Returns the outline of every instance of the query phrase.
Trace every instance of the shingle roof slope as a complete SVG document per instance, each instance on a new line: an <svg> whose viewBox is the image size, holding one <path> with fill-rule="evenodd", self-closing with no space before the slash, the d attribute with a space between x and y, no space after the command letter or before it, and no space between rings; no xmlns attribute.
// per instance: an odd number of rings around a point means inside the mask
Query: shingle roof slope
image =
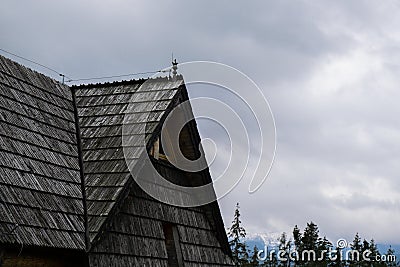
<svg viewBox="0 0 400 267"><path fill-rule="evenodd" d="M174 79L162 78L79 86L70 88L1 56L0 57L0 244L16 244L85 250L89 248L85 243L86 230L89 232L89 242L94 241L111 216L123 199L131 181L122 146L122 132L125 112L134 113L129 122L137 126L130 135L130 145L135 148L129 151L134 166L140 155L135 152L136 147L141 147L136 151L143 151L141 136L134 132L138 129L145 129L148 136L157 134L156 128L174 105L186 98L183 78ZM217 203L213 203L203 208L216 229L221 244L227 246L226 238ZM77 135L76 122L79 126L81 143L77 143ZM80 176L82 169L84 173L83 182ZM76 103L72 94L71 89L75 92ZM83 160L83 169L81 167L79 158ZM85 229L85 217L89 219ZM83 153L78 155L80 147ZM75 115L79 118L77 123Z"/></svg>
<svg viewBox="0 0 400 267"><path fill-rule="evenodd" d="M5 243L56 247L63 248L84 249L84 226L82 197L77 148L73 106L70 89L54 80L20 65L10 60L0 56L0 210L0 242Z"/></svg>
<svg viewBox="0 0 400 267"><path fill-rule="evenodd" d="M75 124L73 98L69 87L6 58L0 56L0 194L0 243L18 244L76 249L85 249L84 201L82 193ZM137 127L146 127L148 133L152 133L174 98L178 89L183 83L183 79L173 80L167 78L147 79L146 88L140 92L136 91L146 80L87 85L75 87L80 129L81 131L85 179L85 187L90 241L92 241L108 217L122 191L126 186L130 174L124 159L122 144L122 125L125 112L129 105L133 106L133 112L151 111L149 117L135 116ZM133 133L132 140L134 146L136 137ZM131 157L138 158L139 154Z"/></svg>
<svg viewBox="0 0 400 267"><path fill-rule="evenodd" d="M125 161L122 143L122 127L124 120L125 112L135 113L139 116L129 116L137 121L129 121L136 124L137 128L146 127L146 133L153 133L155 128L171 103L179 88L183 83L183 79L173 80L166 78L148 80L138 92L139 87L143 84L144 80L106 84L80 86L75 88L76 94L82 140L82 144L89 223L90 241L94 240L116 203L130 176L129 170ZM138 147L137 151L141 151L139 142L140 137L132 133L130 145ZM135 161L141 155L133 153L130 157ZM151 114L147 117L147 110Z"/></svg>

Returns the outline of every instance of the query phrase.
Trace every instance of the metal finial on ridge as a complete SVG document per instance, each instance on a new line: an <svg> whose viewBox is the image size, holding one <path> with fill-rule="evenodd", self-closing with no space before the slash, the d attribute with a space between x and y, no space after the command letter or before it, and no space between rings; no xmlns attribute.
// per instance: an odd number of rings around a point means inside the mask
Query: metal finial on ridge
<svg viewBox="0 0 400 267"><path fill-rule="evenodd" d="M176 80L178 65L178 61L177 63L176 58L173 62L172 60L172 79L175 80Z"/></svg>

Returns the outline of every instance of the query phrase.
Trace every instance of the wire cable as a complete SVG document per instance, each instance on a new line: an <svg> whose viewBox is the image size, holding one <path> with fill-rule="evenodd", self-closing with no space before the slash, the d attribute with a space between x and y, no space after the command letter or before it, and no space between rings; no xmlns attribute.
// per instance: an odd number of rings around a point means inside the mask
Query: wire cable
<svg viewBox="0 0 400 267"><path fill-rule="evenodd" d="M0 47L0 51L4 52L11 55L24 60L32 63L42 67L57 74L62 77L65 77L69 79L73 79L61 73L54 69L49 67L42 64L29 59L18 55L14 53L8 51L1 48Z"/></svg>
<svg viewBox="0 0 400 267"><path fill-rule="evenodd" d="M142 75L159 73L170 72L171 70L170 68L163 70L141 72L126 74L118 75L106 76L98 77L86 78L74 79L63 74L54 69L37 62L8 51L4 49L0 48L0 51L4 52L13 56L19 58L37 65L50 71L62 77L63 83L64 83L64 78L65 78L69 79L65 81L66 82L87 81L92 80L109 79L114 78L118 78L132 76Z"/></svg>

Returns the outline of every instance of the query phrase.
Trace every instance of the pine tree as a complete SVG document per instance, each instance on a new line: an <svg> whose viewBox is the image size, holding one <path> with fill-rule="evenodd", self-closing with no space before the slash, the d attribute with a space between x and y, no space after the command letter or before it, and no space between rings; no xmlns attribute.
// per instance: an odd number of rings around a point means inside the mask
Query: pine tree
<svg viewBox="0 0 400 267"><path fill-rule="evenodd" d="M362 248L362 252L363 252L370 249L370 245L368 241L365 239L364 238Z"/></svg>
<svg viewBox="0 0 400 267"><path fill-rule="evenodd" d="M371 255L372 257L376 257L376 256L380 255L379 251L376 244L375 243L374 239L371 239L370 243L370 247Z"/></svg>
<svg viewBox="0 0 400 267"><path fill-rule="evenodd" d="M322 238L318 238L317 247L317 256L318 258L322 258L322 260L319 260L318 263L319 266L328 266L329 262L330 264L329 253L333 246L331 242L325 236Z"/></svg>
<svg viewBox="0 0 400 267"><path fill-rule="evenodd" d="M308 223L307 222L307 227L305 228L304 233L302 238L302 242L304 249L308 249L310 250L312 249L317 250L317 242L319 237L319 233L318 226L312 222Z"/></svg>
<svg viewBox="0 0 400 267"><path fill-rule="evenodd" d="M231 227L229 229L228 236L230 240L229 242L232 252L232 256L235 266L243 266L248 263L248 255L246 243L241 240L247 235L245 229L241 226L240 213L240 208L239 203L237 203Z"/></svg>
<svg viewBox="0 0 400 267"><path fill-rule="evenodd" d="M350 247L354 252L352 253L357 253L354 251L357 251L358 255L357 259L355 254L352 254L354 258L349 259L350 261L350 267L357 267L361 266L362 255L363 251L363 246L361 243L361 239L358 233L357 232L352 243Z"/></svg>
<svg viewBox="0 0 400 267"><path fill-rule="evenodd" d="M395 250L390 246L388 250L387 251L386 256L388 261L387 262L387 266L390 267L395 267L399 265L396 264L395 255Z"/></svg>
<svg viewBox="0 0 400 267"><path fill-rule="evenodd" d="M267 266L271 267L275 267L279 265L278 264L277 253L275 251L271 251L271 253L269 257Z"/></svg>
<svg viewBox="0 0 400 267"><path fill-rule="evenodd" d="M293 236L295 248L295 251L299 254L297 255L301 255L302 247L302 234L300 230L296 224L293 231ZM295 260L295 266L299 266L301 263L299 259Z"/></svg>
<svg viewBox="0 0 400 267"><path fill-rule="evenodd" d="M342 259L343 252L343 248L340 248L336 246L334 255L331 255L335 258L334 262L333 260L329 266L334 267L341 267L346 266Z"/></svg>
<svg viewBox="0 0 400 267"><path fill-rule="evenodd" d="M295 261L295 266L320 266L317 261L314 261L314 255L311 253L315 251L315 259L319 258L323 249L326 245L328 248L330 243L325 237L325 240L319 237L319 232L318 227L314 222L307 223L307 227L305 229L303 235L297 225L294 227L293 234L295 249L299 258L299 259ZM302 253L306 250L311 252L310 254L304 253L304 258ZM323 248L321 245L323 242Z"/></svg>
<svg viewBox="0 0 400 267"><path fill-rule="evenodd" d="M369 262L365 260L364 259L362 255L363 255L366 250L370 250L370 246L369 242L365 239L364 238L362 246L361 261L361 266L365 266L367 267L371 266L370 262Z"/></svg>
<svg viewBox="0 0 400 267"><path fill-rule="evenodd" d="M307 223L307 227L305 228L303 236L301 240L302 246L302 253L306 250L311 251L317 253L318 249L318 245L319 233L318 227L315 223L311 222ZM315 259L312 254L308 254L308 255L304 254L304 259L302 254L301 259L306 262L305 266L318 266L318 262L316 260L318 256L319 255L315 255Z"/></svg>
<svg viewBox="0 0 400 267"><path fill-rule="evenodd" d="M377 259L377 260L381 259L381 253L380 253L378 248L374 240L375 239L371 239L370 244L370 249L371 253L370 255L370 259L374 260ZM372 266L375 267L382 267L386 266L386 262L376 261L372 263Z"/></svg>
<svg viewBox="0 0 400 267"><path fill-rule="evenodd" d="M258 267L259 265L258 254L259 250L258 250L257 246L254 246L251 258L250 257L250 261L249 266L254 267Z"/></svg>
<svg viewBox="0 0 400 267"><path fill-rule="evenodd" d="M296 224L293 231L293 235L295 246L299 249L301 247L301 243L302 235L300 230Z"/></svg>
<svg viewBox="0 0 400 267"><path fill-rule="evenodd" d="M284 251L285 254L283 255L279 255L283 258L287 260L282 260L279 262L279 266L282 267L290 266L289 256L290 250L290 240L288 240L286 232L283 232L280 238L278 239L279 243L279 251Z"/></svg>

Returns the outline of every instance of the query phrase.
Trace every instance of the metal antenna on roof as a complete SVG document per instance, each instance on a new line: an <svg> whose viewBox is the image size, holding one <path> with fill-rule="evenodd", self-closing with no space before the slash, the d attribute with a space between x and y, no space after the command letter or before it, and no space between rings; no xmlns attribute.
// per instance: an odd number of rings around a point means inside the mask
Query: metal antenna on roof
<svg viewBox="0 0 400 267"><path fill-rule="evenodd" d="M62 78L62 84L64 84L65 75L60 73L59 76L63 77Z"/></svg>
<svg viewBox="0 0 400 267"><path fill-rule="evenodd" d="M171 74L172 68L169 68L169 75L168 73L169 79L172 79ZM172 63L174 59L174 55L172 51L171 56L171 61Z"/></svg>
<svg viewBox="0 0 400 267"><path fill-rule="evenodd" d="M178 61L177 63L176 58L173 62L172 60L172 78L175 82L176 79L178 66Z"/></svg>

